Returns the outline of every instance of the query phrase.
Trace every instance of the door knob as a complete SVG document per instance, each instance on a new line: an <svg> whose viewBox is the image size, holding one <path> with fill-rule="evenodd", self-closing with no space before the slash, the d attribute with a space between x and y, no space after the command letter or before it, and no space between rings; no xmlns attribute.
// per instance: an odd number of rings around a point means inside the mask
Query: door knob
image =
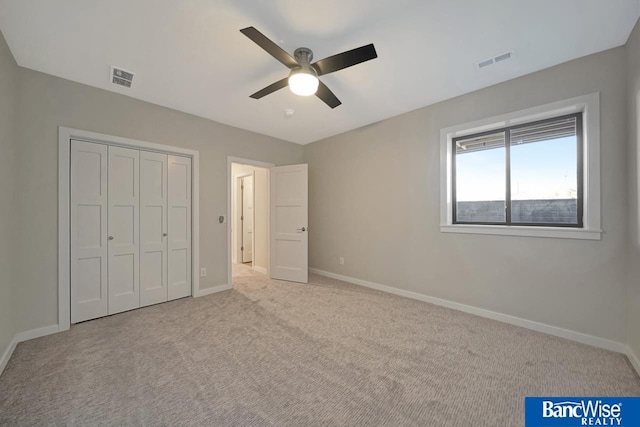
<svg viewBox="0 0 640 427"><path fill-rule="evenodd" d="M306 228L304 227L297 229L297 231L305 232L306 230Z"/></svg>
<svg viewBox="0 0 640 427"><path fill-rule="evenodd" d="M163 237L167 237L168 234L167 233L163 233L162 235Z"/></svg>
<svg viewBox="0 0 640 427"><path fill-rule="evenodd" d="M108 236L108 240L114 240L114 237L112 236Z"/></svg>

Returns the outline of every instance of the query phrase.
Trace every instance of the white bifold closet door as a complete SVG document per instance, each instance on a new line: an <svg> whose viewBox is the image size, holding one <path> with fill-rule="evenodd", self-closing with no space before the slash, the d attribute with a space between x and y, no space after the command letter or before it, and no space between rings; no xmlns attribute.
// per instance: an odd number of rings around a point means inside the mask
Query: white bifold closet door
<svg viewBox="0 0 640 427"><path fill-rule="evenodd" d="M70 201L71 233L71 264L70 268L71 278L71 322L75 323L108 315L108 285L107 267L108 263L107 218L107 182L108 146L72 140L71 145L71 197Z"/></svg>
<svg viewBox="0 0 640 427"><path fill-rule="evenodd" d="M191 159L182 157L168 155L168 180L169 184L168 199L168 280L168 300L180 298L191 295L191 166Z"/></svg>
<svg viewBox="0 0 640 427"><path fill-rule="evenodd" d="M140 307L139 276L139 223L140 219L139 206L140 201L139 186L139 160L140 154L138 150L109 146L108 206L108 224L109 242L108 273L109 315Z"/></svg>
<svg viewBox="0 0 640 427"><path fill-rule="evenodd" d="M71 141L71 322L75 323L192 295L191 274L191 159L177 156L80 141Z"/></svg>
<svg viewBox="0 0 640 427"><path fill-rule="evenodd" d="M168 156L163 154L140 151L140 186L141 208L140 219L140 307L167 301L168 297L167 284L167 234L168 226L167 221L168 189L167 168Z"/></svg>

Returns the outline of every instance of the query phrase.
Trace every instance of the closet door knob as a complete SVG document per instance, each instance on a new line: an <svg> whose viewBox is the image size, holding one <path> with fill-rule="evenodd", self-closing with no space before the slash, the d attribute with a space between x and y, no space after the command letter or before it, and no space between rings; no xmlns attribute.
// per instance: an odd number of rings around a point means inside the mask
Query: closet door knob
<svg viewBox="0 0 640 427"><path fill-rule="evenodd" d="M168 234L167 233L163 233L162 235L163 237L167 237Z"/></svg>
<svg viewBox="0 0 640 427"><path fill-rule="evenodd" d="M108 236L108 240L114 240L114 237L112 236Z"/></svg>

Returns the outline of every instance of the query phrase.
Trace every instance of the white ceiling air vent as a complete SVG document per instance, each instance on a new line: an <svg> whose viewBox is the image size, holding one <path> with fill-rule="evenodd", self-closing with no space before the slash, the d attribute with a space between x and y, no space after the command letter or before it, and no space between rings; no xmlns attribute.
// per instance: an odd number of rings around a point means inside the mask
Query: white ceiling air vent
<svg viewBox="0 0 640 427"><path fill-rule="evenodd" d="M112 66L111 71L110 79L112 83L118 85L123 86L129 88L131 87L134 76L135 75L131 72Z"/></svg>
<svg viewBox="0 0 640 427"><path fill-rule="evenodd" d="M506 52L484 60L480 61L475 64L477 69L483 69L490 66L503 62L512 58L514 54L513 50Z"/></svg>

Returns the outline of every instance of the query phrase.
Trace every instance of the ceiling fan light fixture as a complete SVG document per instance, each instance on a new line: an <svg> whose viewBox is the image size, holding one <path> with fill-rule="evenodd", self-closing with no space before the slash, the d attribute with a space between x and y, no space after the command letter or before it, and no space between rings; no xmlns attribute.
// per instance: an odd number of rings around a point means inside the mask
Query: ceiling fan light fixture
<svg viewBox="0 0 640 427"><path fill-rule="evenodd" d="M278 81L249 96L254 99L260 99L288 85L293 93L302 96L309 96L314 94L328 106L333 109L342 104L332 91L323 83L321 87L317 76L322 76L377 58L377 54L373 44L366 45L325 58L312 64L313 54L311 49L304 47L296 49L293 57L254 27L247 27L239 31L255 43L274 58L291 70L289 76Z"/></svg>
<svg viewBox="0 0 640 427"><path fill-rule="evenodd" d="M288 84L291 91L295 94L301 96L310 96L315 94L319 85L319 81L314 69L310 67L305 67L301 68L297 68L291 71L288 80Z"/></svg>

